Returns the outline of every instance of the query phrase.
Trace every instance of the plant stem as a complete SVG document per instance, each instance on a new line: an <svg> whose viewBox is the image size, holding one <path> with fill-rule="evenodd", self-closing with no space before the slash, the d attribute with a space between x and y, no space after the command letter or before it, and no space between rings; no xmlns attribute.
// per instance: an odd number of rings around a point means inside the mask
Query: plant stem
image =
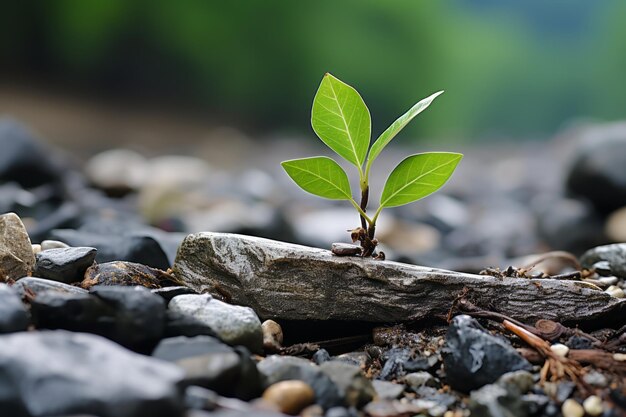
<svg viewBox="0 0 626 417"><path fill-rule="evenodd" d="M364 185L366 186L362 189L360 206L361 210L365 213L367 209L368 200L369 194L369 185ZM367 229L368 225L365 218L362 214L360 217L361 222L361 226L363 229Z"/></svg>
<svg viewBox="0 0 626 417"><path fill-rule="evenodd" d="M350 199L351 204L354 206L361 216L365 219L368 224L372 224L372 219L363 211L359 205L354 199Z"/></svg>

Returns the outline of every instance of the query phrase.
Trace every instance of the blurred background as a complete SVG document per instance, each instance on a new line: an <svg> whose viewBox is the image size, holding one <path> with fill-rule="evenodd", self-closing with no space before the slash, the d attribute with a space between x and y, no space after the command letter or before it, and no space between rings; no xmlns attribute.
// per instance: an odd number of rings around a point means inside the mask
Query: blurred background
<svg viewBox="0 0 626 417"><path fill-rule="evenodd" d="M371 109L374 137L418 100L442 88L447 92L405 129L376 168L374 186L380 188L388 171L408 152L432 149L466 152L462 167L442 194L391 212L379 233L397 259L455 267L451 259L464 258L463 268L470 269L468 258L495 265L513 257L557 248L581 252L594 244L625 239L626 173L616 172L626 165L624 114L626 107L626 3L620 0L525 0L369 1L357 0L301 2L279 1L63 1L8 2L0 14L0 114L22 124L40 140L72 154L70 166L86 174L86 184L137 209L146 223L171 231L219 230L244 232L322 246L346 237L344 231L356 222L350 208L304 196L278 169L279 160L327 153L310 128L310 107L318 84L326 70L357 88ZM42 239L55 227L84 225L83 214L43 227L40 222L56 208L42 214L5 203L6 208L29 214ZM5 142L30 135L5 118ZM598 157L586 147L590 143L608 143ZM598 166L610 171L598 174Z"/></svg>

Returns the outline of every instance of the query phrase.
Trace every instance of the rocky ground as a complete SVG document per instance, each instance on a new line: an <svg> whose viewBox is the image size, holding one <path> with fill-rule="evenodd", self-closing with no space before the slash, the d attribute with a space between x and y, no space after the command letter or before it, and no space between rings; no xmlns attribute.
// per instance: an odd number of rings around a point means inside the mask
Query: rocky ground
<svg viewBox="0 0 626 417"><path fill-rule="evenodd" d="M0 416L186 416L420 416L618 416L626 414L626 243L626 195L626 126L620 124L569 130L548 144L533 144L506 151L499 149L465 150L464 166L442 194L385 214L379 237L391 262L334 256L328 250L280 243L284 241L327 248L335 241L347 241L346 230L358 220L352 212L305 197L281 175L273 158L295 157L276 145L258 165L234 172L221 171L194 157L146 157L127 150L106 151L81 164L41 141L20 124L2 118L0 125L0 272Z"/></svg>

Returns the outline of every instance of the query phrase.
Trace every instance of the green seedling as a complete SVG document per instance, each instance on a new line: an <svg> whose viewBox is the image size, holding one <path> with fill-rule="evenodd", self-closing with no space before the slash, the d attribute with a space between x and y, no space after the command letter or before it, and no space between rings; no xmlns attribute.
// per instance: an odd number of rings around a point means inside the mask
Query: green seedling
<svg viewBox="0 0 626 417"><path fill-rule="evenodd" d="M382 192L378 208L371 217L367 211L369 196L369 178L372 164L389 142L416 116L428 107L443 91L438 92L418 102L389 126L370 147L371 131L371 120L369 110L358 92L352 87L327 73L323 78L313 102L311 122L313 129L321 140L336 153L358 169L361 195L360 204L355 201L346 172L332 158L321 156L283 161L281 165L296 184L309 193L328 199L349 201L359 213L361 226L349 231L354 242L359 241L361 246L360 254L364 257L377 256L375 249L378 243L375 237L376 223L383 209L407 204L428 196L442 187L450 177L463 156L459 153L439 152L418 153L407 157L395 167L387 179Z"/></svg>

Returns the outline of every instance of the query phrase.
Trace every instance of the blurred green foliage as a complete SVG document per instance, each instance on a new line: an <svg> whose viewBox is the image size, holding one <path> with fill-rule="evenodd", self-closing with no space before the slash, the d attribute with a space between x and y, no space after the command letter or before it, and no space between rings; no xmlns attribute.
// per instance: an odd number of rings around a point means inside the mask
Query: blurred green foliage
<svg viewBox="0 0 626 417"><path fill-rule="evenodd" d="M359 90L377 118L373 120L373 132L376 136L397 117L417 100L443 88L447 92L434 110L430 110L404 134L469 137L499 134L522 136L551 133L574 116L607 119L624 117L626 90L623 75L626 68L626 3L622 0L527 0L422 1L414 0L320 0L305 2L282 0L249 1L149 0L61 0L34 2L6 2L0 15L0 71L11 76L27 74L63 85L93 89L124 96L130 94L195 103L218 117L226 116L271 129L296 128L307 132L312 96L326 70L349 82Z"/></svg>

